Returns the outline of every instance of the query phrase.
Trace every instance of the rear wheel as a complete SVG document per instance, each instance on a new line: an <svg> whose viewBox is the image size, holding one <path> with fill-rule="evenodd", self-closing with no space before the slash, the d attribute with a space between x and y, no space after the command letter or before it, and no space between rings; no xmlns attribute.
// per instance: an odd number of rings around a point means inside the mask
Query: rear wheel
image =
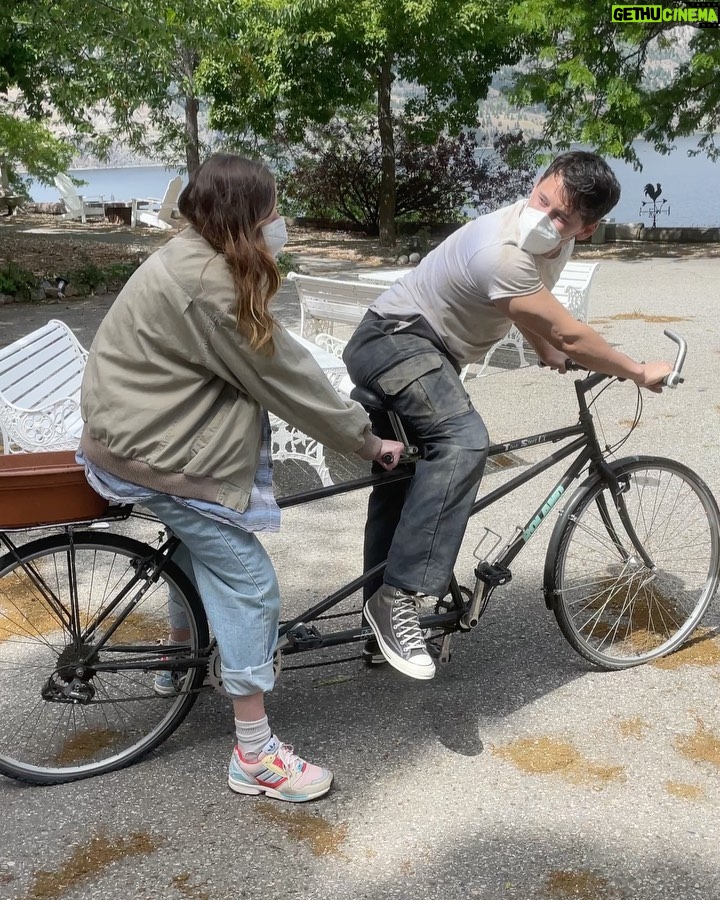
<svg viewBox="0 0 720 900"><path fill-rule="evenodd" d="M621 669L654 660L680 647L696 629L717 588L720 577L720 516L714 497L705 483L688 468L672 460L638 457L613 467L621 488L619 506L637 536L647 558L636 549L606 483L597 479L579 490L564 513L550 547L546 569L546 594L552 599L555 616L565 637L580 654L604 669Z"/></svg>
<svg viewBox="0 0 720 900"><path fill-rule="evenodd" d="M160 690L170 660L197 655L208 643L208 625L194 587L176 565L169 561L154 582L147 561L154 549L126 537L85 532L53 535L18 548L18 560L8 553L0 559L0 773L31 783L48 784L71 781L116 770L134 762L166 739L180 724L192 706L204 677L203 665L171 674L171 691ZM163 647L171 615L176 624L186 623L191 637L180 647ZM112 629L111 635L100 649L95 646Z"/></svg>

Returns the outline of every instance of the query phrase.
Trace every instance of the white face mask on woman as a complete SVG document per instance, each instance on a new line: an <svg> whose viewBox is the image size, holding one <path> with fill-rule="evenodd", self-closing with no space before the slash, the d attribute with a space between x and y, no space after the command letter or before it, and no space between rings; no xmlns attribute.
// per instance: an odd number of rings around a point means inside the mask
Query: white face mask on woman
<svg viewBox="0 0 720 900"><path fill-rule="evenodd" d="M519 234L518 247L532 254L546 254L556 249L562 241L562 236L553 224L548 215L527 205L519 217Z"/></svg>
<svg viewBox="0 0 720 900"><path fill-rule="evenodd" d="M261 230L264 240L269 251L275 258L279 255L287 242L288 236L284 218L278 217L269 223L263 226Z"/></svg>

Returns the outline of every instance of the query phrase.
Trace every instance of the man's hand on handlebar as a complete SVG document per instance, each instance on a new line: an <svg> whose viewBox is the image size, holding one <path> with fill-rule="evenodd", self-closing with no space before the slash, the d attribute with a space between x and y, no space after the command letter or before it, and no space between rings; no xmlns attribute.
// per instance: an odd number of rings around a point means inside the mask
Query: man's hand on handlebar
<svg viewBox="0 0 720 900"><path fill-rule="evenodd" d="M615 374L620 380L631 379L637 386L661 394L664 386L674 388L684 382L682 372L687 350L687 345L683 337L666 328L663 334L679 346L675 362L671 364L666 362L635 363L627 357L624 358L631 368L632 374ZM592 371L584 365L575 362L548 344L541 355L538 363L541 367L547 365L563 374L566 370L581 371ZM596 371L607 372L607 369L598 367ZM637 366L641 367L641 372L637 374Z"/></svg>
<svg viewBox="0 0 720 900"><path fill-rule="evenodd" d="M385 469L389 471L395 468L398 464L401 455L405 450L405 444L394 440L382 440L380 449L373 459Z"/></svg>
<svg viewBox="0 0 720 900"><path fill-rule="evenodd" d="M656 393L662 393L663 387L663 381L673 370L673 365L665 362L653 362L649 363L643 363L643 375L639 378L633 379L638 386Z"/></svg>
<svg viewBox="0 0 720 900"><path fill-rule="evenodd" d="M565 374L567 370L566 366L569 360L566 354L548 344L544 349L540 361L540 365L548 367L556 371L561 374Z"/></svg>

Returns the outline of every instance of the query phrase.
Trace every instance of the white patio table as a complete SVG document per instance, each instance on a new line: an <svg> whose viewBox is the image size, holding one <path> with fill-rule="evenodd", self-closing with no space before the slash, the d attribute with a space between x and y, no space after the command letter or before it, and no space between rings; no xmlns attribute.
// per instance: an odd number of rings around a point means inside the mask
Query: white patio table
<svg viewBox="0 0 720 900"><path fill-rule="evenodd" d="M288 330L288 334L311 354L332 382L334 376L339 374L341 376L346 374L346 369L341 359L319 346L315 343L297 334L292 331Z"/></svg>
<svg viewBox="0 0 720 900"><path fill-rule="evenodd" d="M358 273L357 278L362 281L367 281L380 284L391 284L402 279L406 275L413 270L413 267L401 268L379 269L371 271Z"/></svg>

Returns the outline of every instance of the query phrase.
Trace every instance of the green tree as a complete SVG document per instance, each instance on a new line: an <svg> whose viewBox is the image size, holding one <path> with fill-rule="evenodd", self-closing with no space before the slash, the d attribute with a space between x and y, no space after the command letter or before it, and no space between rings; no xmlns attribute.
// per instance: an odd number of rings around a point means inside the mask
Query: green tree
<svg viewBox="0 0 720 900"><path fill-rule="evenodd" d="M185 164L191 173L198 165L203 152L198 119L204 98L198 86L202 69L216 52L226 61L242 52L243 8L252 6L252 2L215 0L9 0L9 11L4 13L8 46L21 51L20 63L6 66L4 82L0 73L0 92L12 85L18 87L25 112L39 118L51 107L62 121L70 126L89 149L103 157L115 141L170 164ZM3 59L0 40L0 66ZM106 126L97 127L104 118Z"/></svg>
<svg viewBox="0 0 720 900"><path fill-rule="evenodd" d="M525 48L524 29L511 23L506 14L508 0L377 0L293 0L284 4L267 1L263 10L273 23L250 44L251 52L244 66L223 65L220 59L204 73L204 86L213 99L211 122L229 135L250 130L270 138L279 124L297 140L311 123L327 123L335 114L369 109L376 120L381 148L381 182L379 192L380 241L390 247L395 239L394 216L396 192L395 116L401 101L396 92L400 83L413 87L404 105L406 114L414 120L418 133L431 142L446 128L451 134L476 121L478 100L486 96L493 73L501 66L518 60ZM255 89L244 91L250 79Z"/></svg>
<svg viewBox="0 0 720 900"><path fill-rule="evenodd" d="M35 88L38 69L41 62L38 45L15 21L13 15L20 4L15 0L7 0L0 9L0 193L14 191L22 194L24 181L18 174L18 169L23 168L32 176L48 181L57 171L68 166L73 149L65 142L54 137L43 124L24 115L23 111L26 106L36 117L41 113Z"/></svg>
<svg viewBox="0 0 720 900"><path fill-rule="evenodd" d="M24 120L4 111L2 102L0 100L0 195L7 190L23 194L25 190L25 181L17 172L21 166L29 175L49 183L56 173L69 166L74 152L70 145L57 139L40 123L30 120Z"/></svg>
<svg viewBox="0 0 720 900"><path fill-rule="evenodd" d="M675 138L698 134L698 150L705 150L716 159L720 154L714 136L720 129L720 30L695 27L673 21L641 24L611 21L611 5L585 0L516 0L511 15L532 33L540 48L528 70L519 75L511 96L518 105L541 103L547 108L544 142L566 147L572 140L589 144L604 154L637 162L631 141L642 136L661 152L669 152ZM676 53L681 63L659 84L650 63L655 49ZM692 4L665 1L663 8L680 9Z"/></svg>

